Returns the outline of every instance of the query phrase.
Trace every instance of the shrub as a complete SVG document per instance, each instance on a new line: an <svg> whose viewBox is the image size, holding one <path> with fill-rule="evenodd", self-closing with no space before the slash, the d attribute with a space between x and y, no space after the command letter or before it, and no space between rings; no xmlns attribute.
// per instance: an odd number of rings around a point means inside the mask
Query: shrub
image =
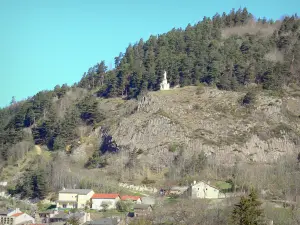
<svg viewBox="0 0 300 225"><path fill-rule="evenodd" d="M169 152L176 152L178 150L183 149L183 145L181 145L183 144L173 143L169 145Z"/></svg>
<svg viewBox="0 0 300 225"><path fill-rule="evenodd" d="M243 97L242 101L242 105L251 105L255 104L256 98L256 96L254 92L253 91L249 91L249 93L248 91L244 97Z"/></svg>
<svg viewBox="0 0 300 225"><path fill-rule="evenodd" d="M109 206L110 205L106 202L103 202L101 205L103 213L104 212L106 212L108 210Z"/></svg>
<svg viewBox="0 0 300 225"><path fill-rule="evenodd" d="M200 109L200 105L199 104L195 104L193 107L194 110L199 110Z"/></svg>
<svg viewBox="0 0 300 225"><path fill-rule="evenodd" d="M120 212L127 212L131 209L132 203L133 202L118 201L116 205L117 210Z"/></svg>
<svg viewBox="0 0 300 225"><path fill-rule="evenodd" d="M143 181L142 180L142 184L148 185L146 184L152 184L156 182L153 180L148 179L148 177L145 177Z"/></svg>
<svg viewBox="0 0 300 225"><path fill-rule="evenodd" d="M196 94L199 95L203 94L205 92L204 87L204 85L200 83L197 85L197 87Z"/></svg>

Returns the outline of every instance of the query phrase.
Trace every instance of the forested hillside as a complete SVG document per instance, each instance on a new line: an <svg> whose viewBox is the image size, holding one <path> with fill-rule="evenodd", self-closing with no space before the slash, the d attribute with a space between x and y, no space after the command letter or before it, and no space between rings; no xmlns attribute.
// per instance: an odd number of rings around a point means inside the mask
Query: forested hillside
<svg viewBox="0 0 300 225"><path fill-rule="evenodd" d="M300 81L300 21L296 15L286 17L281 21L262 19L255 20L252 14L246 8L228 13L217 14L212 18L204 17L202 21L194 25L188 25L185 29L179 28L157 36L152 36L146 41L142 40L127 47L126 51L115 58L115 68L109 71L103 60L85 73L80 81L71 87L67 85L57 85L54 90L42 91L24 101L17 102L13 101L10 106L0 110L0 171L3 177L17 179L16 175L7 173L8 168L18 168L18 175L24 180L17 186L12 188L12 193L22 193L24 197L37 197L42 198L47 194L42 190L49 182L52 189L58 189L63 185L78 184L83 180L55 171L68 160L63 157L72 155L77 148L90 149L81 169L103 168L109 165L111 170L121 169L123 164L130 169L136 165L137 158L153 149L157 150L160 146L152 145L157 140L140 140L139 146L131 146L130 140L143 136L143 131L136 135L137 129L147 129L151 134L149 122L153 116L168 118L177 130L185 134L179 134L172 130L161 135L188 142L187 138L201 140L188 147L208 144L214 148L239 142L247 141L249 130L242 130L246 125L242 124L236 125L240 130L231 129L225 138L221 132L228 126L217 124L221 119L212 121L221 113L225 113L224 118L231 118L232 126L236 123L235 119L243 119L243 123L262 120L266 121L265 117L261 117L262 112L249 114L250 109L243 106L254 104L255 96L262 94L266 90L271 90L279 96L287 88L291 86L296 87ZM167 72L168 80L172 87L198 86L199 90L191 93L186 90L186 96L193 102L178 100L178 105L168 105L172 111L166 113L162 109L166 102L161 103L161 98L154 95L149 99L157 105L151 106L149 110L157 110L152 114L134 114L142 107L148 108L147 103L140 101L140 96L145 96L147 92L158 90L165 69ZM280 107L276 105L282 100L271 100L263 97L258 104L266 104L278 111L267 114L280 119L280 124L271 123L267 139L282 137L279 129L283 128L289 133L294 145L298 140L297 127L289 127L299 115L281 115ZM204 97L202 86L229 92L226 96L232 102L225 107L224 98L221 105L209 105L221 92L205 92ZM107 152L116 153L123 149L130 151L125 163L111 164L105 156ZM207 129L197 127L194 133L193 121L186 114L202 120L208 118L212 119ZM29 160L27 156L35 146L42 146L43 151ZM255 93L249 92L240 105L239 94L248 90L249 86L255 86ZM174 162L162 154L164 162L158 161L157 155L152 156L157 166ZM170 144L169 152L174 152L181 148L181 142ZM175 172L181 176L189 175L188 165L182 165L185 169ZM264 132L265 128L256 125L251 126L251 132ZM163 172L161 168L148 165L149 161L145 160L145 165L158 173ZM199 151L194 157L198 163L203 162ZM239 152L236 146L230 146L230 151ZM101 136L94 135L98 128L101 128ZM92 144L88 145L86 139L93 139ZM194 96L201 96L208 99L200 100ZM178 155L176 160L187 156ZM208 106L199 104L205 101ZM180 119L175 121L173 114ZM202 148L212 151L208 146ZM166 140L160 140L163 146ZM173 100L176 94L168 99ZM239 113L247 115L243 118ZM191 108L196 112L194 116ZM208 129L215 126L215 130ZM203 132L209 135L204 137ZM146 173L140 172L143 177ZM214 110L216 114L210 115ZM159 128L153 133L158 133ZM144 124L138 123L144 120ZM241 134L238 138L236 133Z"/></svg>
<svg viewBox="0 0 300 225"><path fill-rule="evenodd" d="M202 21L194 25L189 25L184 29L173 29L167 33L156 36L152 36L146 41L141 40L136 44L128 46L125 53L115 57L115 70L105 73L106 68L103 62L90 69L77 86L92 89L100 87L98 95L111 97L120 95L134 97L144 90L157 90L162 79L162 73L166 69L171 86L185 86L202 82L209 84L215 84L219 88L227 90L238 90L244 85L251 83L261 84L266 89L277 89L286 84L299 82L299 64L300 57L299 26L300 22L297 16L285 17L283 21L277 21L262 19L255 21L252 15L245 9L240 9L236 11L232 10L229 14L216 15L212 18L204 17Z"/></svg>

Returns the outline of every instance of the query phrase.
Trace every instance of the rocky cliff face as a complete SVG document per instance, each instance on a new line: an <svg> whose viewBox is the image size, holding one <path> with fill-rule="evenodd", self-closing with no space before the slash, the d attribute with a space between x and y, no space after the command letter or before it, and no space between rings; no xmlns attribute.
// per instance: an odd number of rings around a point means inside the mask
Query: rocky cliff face
<svg viewBox="0 0 300 225"><path fill-rule="evenodd" d="M139 152L138 161L150 166L156 165L155 168L162 168L169 165L178 153L177 147L181 145L184 158L188 158L195 153L203 151L217 162L232 165L236 160L260 162L272 162L282 155L296 152L299 136L299 120L300 110L295 106L299 101L295 98L284 98L273 97L264 93L259 93L256 103L250 107L241 106L240 100L246 93L221 91L216 89L208 88L187 87L168 91L153 92L149 93L139 100L137 110L128 116L120 116L116 123L110 125L110 134L117 144L128 152Z"/></svg>

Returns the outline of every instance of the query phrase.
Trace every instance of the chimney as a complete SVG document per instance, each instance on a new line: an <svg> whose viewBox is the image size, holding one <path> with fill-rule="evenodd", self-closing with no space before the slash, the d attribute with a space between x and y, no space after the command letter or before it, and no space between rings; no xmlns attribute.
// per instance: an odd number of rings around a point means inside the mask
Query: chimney
<svg viewBox="0 0 300 225"><path fill-rule="evenodd" d="M210 181L208 181L207 184L210 185Z"/></svg>
<svg viewBox="0 0 300 225"><path fill-rule="evenodd" d="M194 185L196 185L196 181L194 179Z"/></svg>
<svg viewBox="0 0 300 225"><path fill-rule="evenodd" d="M20 213L21 212L19 208L16 208L15 211L15 213Z"/></svg>

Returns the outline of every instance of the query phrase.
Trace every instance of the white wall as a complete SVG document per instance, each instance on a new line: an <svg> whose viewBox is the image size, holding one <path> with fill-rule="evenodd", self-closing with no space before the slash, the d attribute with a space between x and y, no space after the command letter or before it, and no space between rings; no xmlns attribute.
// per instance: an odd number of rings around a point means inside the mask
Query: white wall
<svg viewBox="0 0 300 225"><path fill-rule="evenodd" d="M193 186L192 187L192 198L206 198L210 199L219 198L219 190L215 188L210 186L207 184L203 182L199 182L199 183Z"/></svg>
<svg viewBox="0 0 300 225"><path fill-rule="evenodd" d="M6 182L0 182L0 186L6 187L8 183Z"/></svg>
<svg viewBox="0 0 300 225"><path fill-rule="evenodd" d="M119 201L116 199L92 199L92 209L102 210L103 209L101 205L104 203L107 203L109 205L108 209L115 209L116 207L116 203Z"/></svg>

